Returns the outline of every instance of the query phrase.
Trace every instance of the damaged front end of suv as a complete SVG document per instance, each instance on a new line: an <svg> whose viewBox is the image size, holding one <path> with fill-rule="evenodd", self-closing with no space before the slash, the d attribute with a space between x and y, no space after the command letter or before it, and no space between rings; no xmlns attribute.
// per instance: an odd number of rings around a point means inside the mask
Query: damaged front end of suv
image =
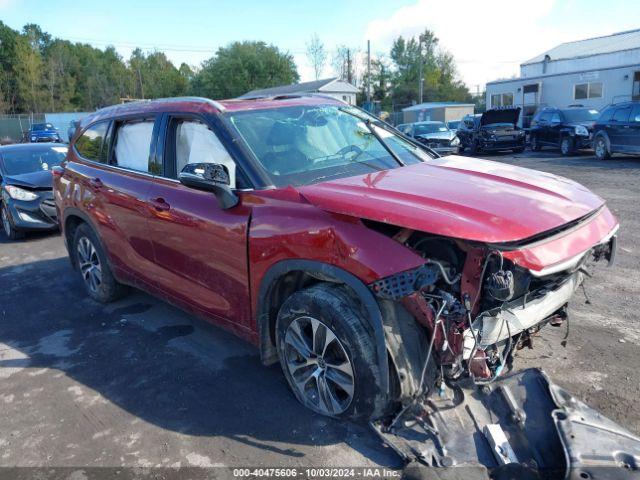
<svg viewBox="0 0 640 480"><path fill-rule="evenodd" d="M399 242L424 258L424 265L386 277L370 284L384 314L386 340L396 375L393 384L398 404L396 412L372 424L381 437L406 460L439 467L458 465L477 466L469 472L469 478L533 475L538 478L623 478L636 469L640 440L592 410L555 385L539 369L510 373L517 351L525 347L533 348L533 338L545 325L568 326L567 306L571 298L600 263L611 264L615 256L617 225L605 206L556 230L521 241L498 244L485 244L441 237L406 228L395 228L378 222L364 221L367 226ZM541 264L540 259L563 256L577 249L581 251L555 263Z"/></svg>

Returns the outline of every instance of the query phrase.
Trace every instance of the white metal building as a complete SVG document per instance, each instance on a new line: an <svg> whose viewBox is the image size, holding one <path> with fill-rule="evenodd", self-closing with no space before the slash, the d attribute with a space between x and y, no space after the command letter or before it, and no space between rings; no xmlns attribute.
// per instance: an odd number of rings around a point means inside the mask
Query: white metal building
<svg viewBox="0 0 640 480"><path fill-rule="evenodd" d="M330 96L346 102L352 105L356 105L356 96L358 89L353 85L338 78L330 78L320 80L280 86L262 89L253 90L246 93L238 98L245 98L268 97L282 95L292 95L299 94L318 93Z"/></svg>
<svg viewBox="0 0 640 480"><path fill-rule="evenodd" d="M640 29L578 41L564 43L521 64L519 78L492 81L486 85L486 96L487 108L513 105L523 107L520 122L526 127L537 109L541 106L554 106L560 108L576 104L601 109L608 104L635 99L640 100Z"/></svg>
<svg viewBox="0 0 640 480"><path fill-rule="evenodd" d="M410 123L424 121L441 121L446 122L455 120L459 120L467 114L473 114L475 105L471 104L454 102L426 102L402 109L403 115L403 123Z"/></svg>

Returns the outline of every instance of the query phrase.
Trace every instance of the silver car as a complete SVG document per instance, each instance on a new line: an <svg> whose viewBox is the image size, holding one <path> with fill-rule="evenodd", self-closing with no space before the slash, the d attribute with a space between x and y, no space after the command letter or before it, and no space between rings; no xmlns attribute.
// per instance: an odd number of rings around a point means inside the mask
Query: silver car
<svg viewBox="0 0 640 480"><path fill-rule="evenodd" d="M398 125L397 128L406 135L411 137L442 155L457 154L460 141L456 135L444 122L438 121L424 121L420 122Z"/></svg>

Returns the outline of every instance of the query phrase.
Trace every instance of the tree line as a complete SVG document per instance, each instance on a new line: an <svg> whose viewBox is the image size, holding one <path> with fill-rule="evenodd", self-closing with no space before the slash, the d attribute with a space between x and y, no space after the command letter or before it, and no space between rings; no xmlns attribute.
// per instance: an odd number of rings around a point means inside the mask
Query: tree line
<svg viewBox="0 0 640 480"><path fill-rule="evenodd" d="M122 58L113 46L102 49L87 44L54 38L35 24L26 24L20 32L0 22L0 113L27 113L75 111L90 111L128 99L155 98L188 95L202 96L216 99L236 97L250 90L298 82L299 76L293 57L290 53L261 41L234 42L218 49L213 56L196 67L183 63L176 67L162 51L145 52L136 48L127 60ZM437 38L428 30L418 39L397 37L388 55L378 55L371 63L371 93L384 109L408 105L417 100L420 68L424 77L423 101L469 101L471 96L467 88L456 77L455 63L452 56L439 48ZM328 61L336 76L361 87L360 102L365 98L368 76L363 55L357 49L339 45L331 59L319 38L315 34L307 44L307 55L318 79Z"/></svg>

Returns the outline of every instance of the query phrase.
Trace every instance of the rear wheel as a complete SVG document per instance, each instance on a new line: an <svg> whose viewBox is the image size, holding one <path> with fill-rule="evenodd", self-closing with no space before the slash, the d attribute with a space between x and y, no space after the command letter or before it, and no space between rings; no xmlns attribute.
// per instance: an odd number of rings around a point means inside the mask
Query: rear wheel
<svg viewBox="0 0 640 480"><path fill-rule="evenodd" d="M475 155L478 153L479 147L477 141L473 141L470 146L470 153L471 155Z"/></svg>
<svg viewBox="0 0 640 480"><path fill-rule="evenodd" d="M594 148L596 157L600 160L604 160L609 159L611 155L607 145L605 138L601 136L595 140L594 144Z"/></svg>
<svg viewBox="0 0 640 480"><path fill-rule="evenodd" d="M573 154L574 152L574 142L572 138L567 136L566 136L561 139L560 148L561 154L564 156L568 156Z"/></svg>
<svg viewBox="0 0 640 480"><path fill-rule="evenodd" d="M276 329L278 355L285 376L296 398L304 405L319 414L334 417L356 419L367 419L382 414L386 406L386 397L381 388L381 375L376 357L375 342L357 303L344 288L330 284L321 284L295 293L285 301L278 315Z"/></svg>
<svg viewBox="0 0 640 480"><path fill-rule="evenodd" d="M86 291L91 298L102 303L107 303L116 300L125 294L127 290L125 286L117 282L113 275L105 253L94 231L86 224L82 224L77 229L74 236L72 251L76 266Z"/></svg>
<svg viewBox="0 0 640 480"><path fill-rule="evenodd" d="M13 220L7 208L3 203L1 207L0 215L1 217L3 230L5 234L9 240L16 240L20 239L24 237L24 232L16 230L13 224Z"/></svg>

